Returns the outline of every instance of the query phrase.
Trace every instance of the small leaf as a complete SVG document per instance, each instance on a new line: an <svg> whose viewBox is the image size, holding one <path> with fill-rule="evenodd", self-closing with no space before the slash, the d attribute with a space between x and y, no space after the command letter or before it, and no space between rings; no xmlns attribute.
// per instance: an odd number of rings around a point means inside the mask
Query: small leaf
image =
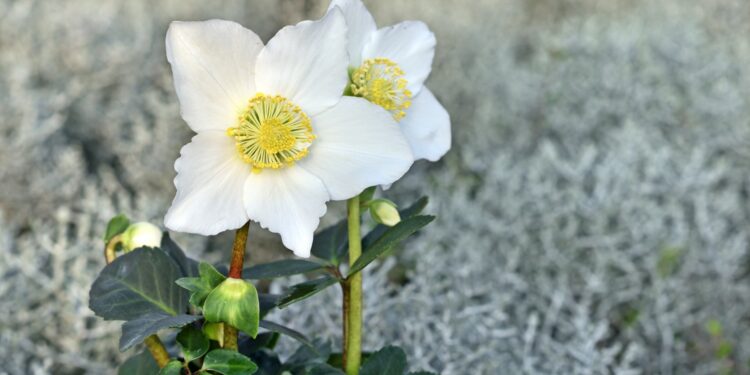
<svg viewBox="0 0 750 375"><path fill-rule="evenodd" d="M176 280L176 283L183 288L191 292L189 301L192 305L200 307L203 303L208 295L220 284L227 278L214 268L214 267L207 263L201 262L199 266L199 277L187 277Z"/></svg>
<svg viewBox="0 0 750 375"><path fill-rule="evenodd" d="M187 257L181 248L172 240L167 232L162 233L161 248L163 250L177 263L181 270L184 277L195 277L199 275L199 263L194 259Z"/></svg>
<svg viewBox="0 0 750 375"><path fill-rule="evenodd" d="M257 335L259 320L259 301L257 292L255 288L250 282L239 279L229 278L225 280L210 293L203 304L203 312L205 317L208 322L223 322L253 337Z"/></svg>
<svg viewBox="0 0 750 375"><path fill-rule="evenodd" d="M131 375L135 374L142 375L155 375L159 373L159 368L152 356L146 349L140 353L129 358L118 368L118 375Z"/></svg>
<svg viewBox="0 0 750 375"><path fill-rule="evenodd" d="M428 203L428 197L422 197L410 206L402 210L398 210L402 221L405 220L421 213ZM389 227L382 224L378 225L363 238L362 248L369 248L376 241L387 231L389 230Z"/></svg>
<svg viewBox="0 0 750 375"><path fill-rule="evenodd" d="M175 280L181 276L181 271L174 261L161 249L140 248L117 258L103 269L91 288L89 295L89 306L95 314L107 320L128 320L135 319L150 313L164 313L170 315L177 315L187 311L188 293L184 289L180 288L175 284Z"/></svg>
<svg viewBox="0 0 750 375"><path fill-rule="evenodd" d="M103 239L105 244L109 242L113 237L125 231L130 224L129 220L124 214L120 214L110 219L107 225Z"/></svg>
<svg viewBox="0 0 750 375"><path fill-rule="evenodd" d="M324 266L318 263L300 259L286 259L269 263L257 265L243 270L243 274L249 279L257 280L264 279L270 279L315 271L325 268Z"/></svg>
<svg viewBox="0 0 750 375"><path fill-rule="evenodd" d="M406 355L401 348L393 346L387 346L372 354L365 362L364 362L360 369L360 375L403 375L407 368Z"/></svg>
<svg viewBox="0 0 750 375"><path fill-rule="evenodd" d="M183 363L177 360L171 360L159 371L158 375L182 375Z"/></svg>
<svg viewBox="0 0 750 375"><path fill-rule="evenodd" d="M260 320L259 326L270 331L279 333L290 337L298 341L304 345L309 345L307 346L313 347L313 345L305 335L295 330L279 324L270 321L264 320Z"/></svg>
<svg viewBox="0 0 750 375"><path fill-rule="evenodd" d="M382 236L369 247L364 250L362 254L351 267L347 277L348 277L362 270L370 263L397 244L431 222L436 217L427 215L418 215L403 220L394 226L386 230Z"/></svg>
<svg viewBox="0 0 750 375"><path fill-rule="evenodd" d="M249 358L237 352L223 349L215 349L207 354L204 360L203 369L213 371L225 375L246 375L255 373L257 370L257 365Z"/></svg>
<svg viewBox="0 0 750 375"><path fill-rule="evenodd" d="M283 308L291 304L305 299L319 292L336 283L338 280L332 276L326 275L325 276L298 284L293 285L287 293L279 300L278 304L279 308Z"/></svg>
<svg viewBox="0 0 750 375"><path fill-rule="evenodd" d="M208 352L210 343L209 340L200 329L199 329L191 325L183 328L176 337L177 342L181 348L186 362L190 362L201 357Z"/></svg>
<svg viewBox="0 0 750 375"><path fill-rule="evenodd" d="M348 241L347 236L347 223L345 219L336 224L321 231L314 236L311 252L315 257L329 262L333 265L338 265L346 254Z"/></svg>
<svg viewBox="0 0 750 375"><path fill-rule="evenodd" d="M150 313L136 319L125 322L122 326L122 334L120 340L120 350L124 351L137 344L141 343L149 336L158 332L159 330L169 328L179 328L198 320L202 317L201 316L189 315L184 314L175 316L168 315L163 313Z"/></svg>

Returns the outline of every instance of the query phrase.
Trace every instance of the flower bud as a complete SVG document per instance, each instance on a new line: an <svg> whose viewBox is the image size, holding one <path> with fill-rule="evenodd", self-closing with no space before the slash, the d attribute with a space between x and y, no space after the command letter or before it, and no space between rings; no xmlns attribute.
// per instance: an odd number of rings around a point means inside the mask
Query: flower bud
<svg viewBox="0 0 750 375"><path fill-rule="evenodd" d="M371 215L374 220L379 223L388 226L393 226L397 224L401 221L400 215L395 204L387 199L375 199L370 202L369 206Z"/></svg>
<svg viewBox="0 0 750 375"><path fill-rule="evenodd" d="M160 228L148 222L139 222L130 225L121 235L121 242L124 252L128 252L140 247L160 247L162 236L162 232Z"/></svg>
<svg viewBox="0 0 750 375"><path fill-rule="evenodd" d="M257 291L253 285L249 282L241 279L227 278L215 288L211 292L206 299L203 306L203 312L207 322L212 323L217 323L222 322L238 329L251 337L255 338L258 330L260 313L259 308L259 301Z"/></svg>

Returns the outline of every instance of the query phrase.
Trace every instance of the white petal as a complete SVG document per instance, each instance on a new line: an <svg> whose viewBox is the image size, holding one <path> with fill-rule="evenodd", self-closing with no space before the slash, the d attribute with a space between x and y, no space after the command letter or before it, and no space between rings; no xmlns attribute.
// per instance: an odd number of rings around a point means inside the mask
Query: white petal
<svg viewBox="0 0 750 375"><path fill-rule="evenodd" d="M328 189L332 199L337 200L348 199L358 194L367 187L392 183L402 177L412 164L413 160L408 143L391 114L380 107L360 98L344 97L337 105L313 118L314 131L316 138L310 148L308 156L300 161L300 165L320 178Z"/></svg>
<svg viewBox="0 0 750 375"><path fill-rule="evenodd" d="M263 46L262 42L256 34L234 22L219 20L210 20L202 22L172 22L167 33L166 42L167 58L172 68L175 88L179 99L182 117L194 131L213 130L224 130L234 124L239 110L244 107L255 92L254 81L255 61Z"/></svg>
<svg viewBox="0 0 750 375"><path fill-rule="evenodd" d="M365 46L363 53L363 59L385 57L397 63L405 73L405 77L408 81L408 88L416 96L430 72L436 43L435 36L423 22L417 21L405 21L395 25L379 29L373 35L371 39Z"/></svg>
<svg viewBox="0 0 750 375"><path fill-rule="evenodd" d="M297 166L291 166L286 168L276 169L265 169L257 174L251 174L245 185L245 207L250 218L260 223L261 226L281 235L283 244L298 256L303 257L309 257L314 232L319 223L319 218L325 214L326 210L325 202L329 200L329 196L322 182L317 177Z"/></svg>
<svg viewBox="0 0 750 375"><path fill-rule="evenodd" d="M268 43L259 55L256 70L256 85L259 92L271 95L281 95L301 107L307 115L314 115L336 104L341 97L348 80L348 59L346 49L346 25L341 11L337 8L331 11L319 21L303 21L294 26L287 26L281 29Z"/></svg>
<svg viewBox="0 0 750 375"><path fill-rule="evenodd" d="M176 177L174 182L178 192L165 218L165 224L170 230L207 235L212 235L227 230L239 228L248 221L243 205L243 193L245 181L250 174L250 167L240 159L233 139L221 131L205 131L194 136L191 142L182 148L180 157L175 163Z"/></svg>
<svg viewBox="0 0 750 375"><path fill-rule="evenodd" d="M361 0L334 0L330 2L329 11L335 7L339 7L342 11L345 18L348 29L348 43L347 48L350 60L349 66L358 67L362 62L362 52L365 44L376 30L376 24L372 16Z"/></svg>
<svg viewBox="0 0 750 375"><path fill-rule="evenodd" d="M426 159L432 161L437 161L451 148L451 127L449 114L426 87L413 99L411 107L407 110L407 114L399 123L412 149L415 159Z"/></svg>

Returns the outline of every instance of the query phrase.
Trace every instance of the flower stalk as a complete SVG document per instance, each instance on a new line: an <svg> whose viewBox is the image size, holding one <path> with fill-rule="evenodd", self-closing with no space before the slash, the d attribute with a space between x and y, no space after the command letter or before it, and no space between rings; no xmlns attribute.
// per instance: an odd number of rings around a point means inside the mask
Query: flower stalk
<svg viewBox="0 0 750 375"><path fill-rule="evenodd" d="M343 326L345 331L344 336L344 347L343 351L344 365L344 369L347 375L358 375L361 359L362 315L362 274L360 272L349 276L343 285L344 289L344 321ZM348 217L349 266L352 266L361 255L360 214L360 208L359 195L347 200Z"/></svg>
<svg viewBox="0 0 750 375"><path fill-rule="evenodd" d="M237 230L233 244L232 255L228 276L229 278L242 279L242 272L249 229L249 222L246 222L241 228ZM238 347L238 332L236 328L228 324L224 324L224 348L237 351Z"/></svg>

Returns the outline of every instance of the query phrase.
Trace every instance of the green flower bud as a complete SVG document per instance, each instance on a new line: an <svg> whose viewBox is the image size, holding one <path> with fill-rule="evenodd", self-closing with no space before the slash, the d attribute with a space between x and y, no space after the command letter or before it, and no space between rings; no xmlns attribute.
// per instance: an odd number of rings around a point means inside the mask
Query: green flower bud
<svg viewBox="0 0 750 375"><path fill-rule="evenodd" d="M374 220L379 223L388 226L393 226L399 223L401 220L397 207L394 203L386 199L375 199L370 201L369 206L371 215Z"/></svg>
<svg viewBox="0 0 750 375"><path fill-rule="evenodd" d="M250 282L240 279L228 278L211 291L206 299L203 306L203 312L207 322L215 323L223 322L232 326L252 337L256 337L259 325L259 319L260 315L258 294L254 286Z"/></svg>
<svg viewBox="0 0 750 375"><path fill-rule="evenodd" d="M130 225L121 235L121 242L124 252L128 252L140 247L160 247L162 236L162 232L160 228L148 222L139 222Z"/></svg>

